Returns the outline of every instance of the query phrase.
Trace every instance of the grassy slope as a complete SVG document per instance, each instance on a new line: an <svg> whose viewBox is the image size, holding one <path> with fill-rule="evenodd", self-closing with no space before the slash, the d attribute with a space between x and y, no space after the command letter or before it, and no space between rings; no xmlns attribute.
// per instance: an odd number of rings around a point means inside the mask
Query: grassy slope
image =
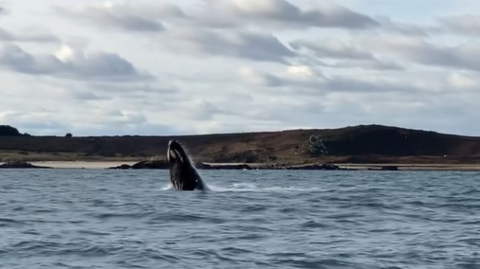
<svg viewBox="0 0 480 269"><path fill-rule="evenodd" d="M165 156L168 139L177 138L188 147L189 152L196 161L217 162L272 162L293 163L312 162L361 163L480 163L480 138L435 133L431 132L375 125L364 125L335 129L309 130L294 130L274 132L196 135L174 137L170 136L127 136L105 137L50 137L42 136L0 137L0 158L22 159L29 161L54 160L64 161L73 160L110 160L135 161L156 155ZM305 150L305 145L311 134L320 134L329 153L321 158L311 158Z"/></svg>

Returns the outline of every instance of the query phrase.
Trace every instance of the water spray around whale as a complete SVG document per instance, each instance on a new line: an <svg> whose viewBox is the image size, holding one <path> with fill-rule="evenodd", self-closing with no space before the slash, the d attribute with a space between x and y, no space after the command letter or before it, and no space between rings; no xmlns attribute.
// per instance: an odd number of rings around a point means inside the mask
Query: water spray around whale
<svg viewBox="0 0 480 269"><path fill-rule="evenodd" d="M198 190L208 190L208 188L194 166L191 159L186 152L183 146L176 140L173 139L168 142L167 158L169 165L170 181L174 189L178 191L185 190L189 191Z"/></svg>

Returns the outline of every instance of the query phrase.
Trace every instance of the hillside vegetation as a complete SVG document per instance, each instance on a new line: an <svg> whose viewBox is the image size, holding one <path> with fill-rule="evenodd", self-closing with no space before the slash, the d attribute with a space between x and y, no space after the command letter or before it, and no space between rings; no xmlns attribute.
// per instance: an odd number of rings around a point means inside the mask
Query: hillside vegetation
<svg viewBox="0 0 480 269"><path fill-rule="evenodd" d="M27 161L56 160L140 160L153 156L166 157L167 142L174 137L184 144L195 161L212 162L240 162L253 163L264 162L295 163L320 162L351 163L407 163L411 162L422 163L480 163L480 138L463 136L377 125L362 125L337 129L293 130L273 132L218 134L178 136L129 136L77 137L31 136L18 134L13 136L0 136L0 158L20 158ZM312 147L312 136L321 137L324 148Z"/></svg>

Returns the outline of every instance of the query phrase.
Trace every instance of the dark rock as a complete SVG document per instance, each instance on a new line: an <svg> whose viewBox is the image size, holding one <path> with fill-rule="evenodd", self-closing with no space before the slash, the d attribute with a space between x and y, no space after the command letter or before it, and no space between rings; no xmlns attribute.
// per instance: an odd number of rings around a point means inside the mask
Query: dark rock
<svg viewBox="0 0 480 269"><path fill-rule="evenodd" d="M196 168L200 169L217 170L253 170L251 169L253 168L246 164L230 164L214 165L202 163L201 164L196 166Z"/></svg>
<svg viewBox="0 0 480 269"><path fill-rule="evenodd" d="M122 165L115 167L111 167L107 169L115 169L122 170L131 169L131 166L126 164L122 164Z"/></svg>
<svg viewBox="0 0 480 269"><path fill-rule="evenodd" d="M126 164L122 164L122 165L115 167L111 167L107 169L117 169L121 170L132 169L168 169L169 167L168 162L165 160L146 160L135 163L131 166Z"/></svg>
<svg viewBox="0 0 480 269"><path fill-rule="evenodd" d="M338 166L331 164L320 164L322 165L316 164L305 164L307 165L289 166L285 167L282 169L291 170L340 170L342 169Z"/></svg>
<svg viewBox="0 0 480 269"><path fill-rule="evenodd" d="M383 166L382 165L381 170L392 170L390 171L398 170L398 166Z"/></svg>
<svg viewBox="0 0 480 269"><path fill-rule="evenodd" d="M0 169L17 169L32 168L45 169L49 169L52 167L36 166L26 162L20 161L12 161L0 165Z"/></svg>

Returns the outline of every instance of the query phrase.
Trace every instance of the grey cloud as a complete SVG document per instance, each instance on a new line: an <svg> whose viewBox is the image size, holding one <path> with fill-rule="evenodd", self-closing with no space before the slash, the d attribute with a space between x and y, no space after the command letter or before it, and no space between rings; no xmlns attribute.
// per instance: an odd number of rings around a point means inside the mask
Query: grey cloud
<svg viewBox="0 0 480 269"><path fill-rule="evenodd" d="M136 107L146 107L154 109L158 109L159 106L165 107L165 102L175 103L181 101L181 90L174 88L170 88L159 85L147 83L134 82L123 84L104 82L90 82L86 84L79 82L79 86L72 86L71 83L64 86L69 87L75 93L75 97L80 99L96 101L99 100L110 100L114 99L121 100L128 100L133 109Z"/></svg>
<svg viewBox="0 0 480 269"><path fill-rule="evenodd" d="M176 17L182 18L184 15L180 8L172 5L164 4L147 4L140 2L133 4L128 3L124 4L118 4L90 6L86 6L76 9L70 9L62 7L54 7L53 9L56 14L59 14L66 18L89 23L102 28L114 29L132 32L132 31L145 32L160 32L165 30L164 24L159 20L163 18Z"/></svg>
<svg viewBox="0 0 480 269"><path fill-rule="evenodd" d="M455 46L439 46L417 38L413 38L391 39L387 40L380 38L368 38L360 41L360 44L373 50L405 58L415 63L427 66L431 66L447 68L461 68L480 71L480 47L474 43L466 43Z"/></svg>
<svg viewBox="0 0 480 269"><path fill-rule="evenodd" d="M403 70L402 66L393 62L386 62L377 58L374 54L369 51L351 44L348 44L339 39L333 38L332 38L315 41L317 42L301 40L290 42L290 46L295 49L298 54L302 54L302 60L318 65L335 68L355 68L381 70ZM335 63L326 63L320 59L334 59L339 61Z"/></svg>
<svg viewBox="0 0 480 269"><path fill-rule="evenodd" d="M204 121L212 120L214 118L215 114L220 113L223 111L217 107L209 102L203 100L199 100L201 101L194 102L189 106L190 112L189 110L189 115L191 119L197 120Z"/></svg>
<svg viewBox="0 0 480 269"><path fill-rule="evenodd" d="M471 96L468 98L479 99L474 96L480 94L480 79L476 78L475 73L462 73L443 71L418 71L413 73L403 72L398 73L394 76L390 75L372 75L357 77L341 75L328 76L320 75L316 75L300 78L273 74L266 72L250 69L249 72L241 72L240 75L246 83L262 87L266 94L274 94L277 96L283 94L297 96L318 96L328 94L348 94L373 95L383 96L387 94L397 94L396 101L401 100L408 102L415 103L419 98L423 97L430 98L429 101L440 96L450 96L454 93L462 93L457 96ZM274 80L275 84L268 82Z"/></svg>
<svg viewBox="0 0 480 269"><path fill-rule="evenodd" d="M102 123L91 123L78 120L72 123L67 123L66 121L54 120L51 115L41 116L34 113L30 113L26 112L21 115L10 114L6 115L0 115L2 119L6 120L10 124L18 128L22 133L25 132L34 135L52 135L63 136L69 132L76 136L87 136L96 135L100 136L107 135L169 135L178 133L177 129L173 126L149 123L144 114L125 114L121 113L114 115L109 115Z"/></svg>
<svg viewBox="0 0 480 269"><path fill-rule="evenodd" d="M0 16L5 16L9 15L11 11L7 6L8 6L8 1L6 5L5 2L2 2L1 4L0 2Z"/></svg>
<svg viewBox="0 0 480 269"><path fill-rule="evenodd" d="M147 83L137 83L121 84L117 84L97 82L93 82L88 84L87 86L82 86L82 88L88 89L92 90L96 92L101 92L105 94L118 94L127 95L131 97L145 98L145 94L157 94L161 95L166 98L168 98L168 95L171 95L179 93L179 89L160 86Z"/></svg>
<svg viewBox="0 0 480 269"><path fill-rule="evenodd" d="M132 64L118 55L102 52L97 52L91 53L87 56L80 52L76 52L76 56L70 59L63 61L51 54L39 55L33 55L26 52L16 45L8 44L0 48L0 65L16 72L33 75L38 74L47 75L75 79L81 79L104 80L116 82L120 82L140 80L151 79L151 75L142 73Z"/></svg>
<svg viewBox="0 0 480 269"><path fill-rule="evenodd" d="M297 98L293 100L287 97L285 98L280 97L278 98L274 98L269 100L271 101L263 107L267 109L260 108L256 111L252 111L250 114L253 118L261 120L266 120L283 122L287 121L294 122L297 124L303 124L304 119L300 119L304 117L298 117L299 114L322 114L325 108L320 99L312 98ZM292 111L296 111L293 114Z"/></svg>
<svg viewBox="0 0 480 269"><path fill-rule="evenodd" d="M165 113L169 113L178 117L188 120L192 120L196 122L203 121L211 121L220 116L231 115L235 113L232 110L232 103L222 102L218 100L208 100L211 98L205 98L203 93L199 98L195 96L187 97L183 96L174 102L166 102L161 98L158 99L162 102L162 111L165 111ZM155 108L158 110L158 101Z"/></svg>
<svg viewBox="0 0 480 269"><path fill-rule="evenodd" d="M104 95L100 95L90 91L71 91L70 94L72 98L76 100L87 101L107 100L112 99L112 97Z"/></svg>
<svg viewBox="0 0 480 269"><path fill-rule="evenodd" d="M256 119L260 118L280 123L280 128L289 129L304 126L308 128L336 128L361 124L365 124L365 122L433 130L460 133L468 132L474 134L480 130L478 125L467 124L480 115L478 105L475 105L475 98L469 95L463 95L462 99L460 94L455 96L449 95L439 96L411 94L407 95L403 93L391 92L385 94L369 93L361 93L357 94L343 92L339 93L335 92L308 99L283 97L283 102L271 102L262 106L255 106L249 117ZM472 100L466 103L464 99L468 99ZM470 104L464 110L465 104ZM308 110L301 109L308 106ZM287 110L291 113L283 113Z"/></svg>
<svg viewBox="0 0 480 269"><path fill-rule="evenodd" d="M127 31L150 32L165 31L164 22L171 22L178 25L201 25L214 28L229 28L234 27L242 28L248 25L265 26L271 26L277 28L306 28L310 27L331 28L364 29L380 26L378 22L366 15L351 10L337 4L321 2L307 8L301 8L285 0L245 0L241 1L229 0L214 0L204 2L200 9L194 9L186 14L179 7L167 4L139 3L131 4L87 5L76 9L60 7L55 7L54 11L66 18L90 23L96 26L112 28Z"/></svg>
<svg viewBox="0 0 480 269"><path fill-rule="evenodd" d="M356 92L360 93L365 92L376 92L380 93L391 92L402 92L415 91L419 90L409 85L400 85L396 83L385 80L379 79L375 81L359 80L341 76L336 76L329 79L324 86L325 90L333 92Z"/></svg>
<svg viewBox="0 0 480 269"><path fill-rule="evenodd" d="M439 34L443 33L443 29L438 26L423 26L411 23L394 22L388 17L383 16L381 17L375 18L381 25L381 29L390 32L399 33L403 35L410 36L417 36L424 37L429 36L432 34Z"/></svg>
<svg viewBox="0 0 480 269"><path fill-rule="evenodd" d="M359 69L380 70L385 71L389 70L396 71L401 70L405 70L404 66L397 63L393 62L382 61L377 59L371 60L351 60L339 61L332 64L320 62L319 65L327 67L336 68L355 68Z"/></svg>
<svg viewBox="0 0 480 269"><path fill-rule="evenodd" d="M155 124L146 122L140 123L129 123L107 122L103 122L105 123L95 125L91 124L87 124L82 126L74 126L72 131L75 136L102 136L131 135L176 135L180 134L179 130L174 126L165 125L161 124Z"/></svg>
<svg viewBox="0 0 480 269"><path fill-rule="evenodd" d="M315 56L323 58L358 59L374 59L374 56L371 52L355 47L340 40L331 38L331 39L318 40L317 42L309 41L296 41L290 42L290 46L297 50L303 50L312 51Z"/></svg>
<svg viewBox="0 0 480 269"><path fill-rule="evenodd" d="M25 34L14 34L9 31L5 29L0 27L0 41L13 42L28 42L49 43L56 43L61 42L59 38L53 35L47 34L33 34L29 33Z"/></svg>
<svg viewBox="0 0 480 269"><path fill-rule="evenodd" d="M289 49L285 46L273 35L254 32L231 32L219 33L215 31L205 30L197 30L190 29L171 33L169 33L163 36L162 45L171 50L188 52L196 55L201 54L212 56L218 56L217 55L236 58L247 59L255 61L276 62L284 62L287 58L296 56L294 52Z"/></svg>
<svg viewBox="0 0 480 269"><path fill-rule="evenodd" d="M90 8L90 10L76 11L72 11L59 7L55 8L56 13L61 14L67 18L93 24L98 27L110 29L118 29L126 31L153 32L163 31L165 29L162 23L131 15L123 15L113 14L106 11L94 8Z"/></svg>
<svg viewBox="0 0 480 269"><path fill-rule="evenodd" d="M276 76L269 73L251 69L247 68L244 68L240 70L240 75L250 83L251 83L268 87L279 87L289 83L284 79Z"/></svg>
<svg viewBox="0 0 480 269"><path fill-rule="evenodd" d="M80 80L47 80L44 88L37 87L38 90L51 94L62 100L67 99L85 103L97 103L110 104L120 102L123 109L137 110L139 106L148 110L157 110L165 107L165 103L170 103L174 104L184 100L183 92L179 89L172 87L167 87L162 84L157 84L156 81L131 81L128 83L117 83L114 81L93 81L88 78L88 81Z"/></svg>
<svg viewBox="0 0 480 269"><path fill-rule="evenodd" d="M367 16L338 5L322 2L313 7L302 9L285 0L252 0L236 1L232 0L222 1L217 0L205 5L203 11L192 15L191 18L197 22L206 26L223 28L228 27L241 27L252 24L262 26L268 25L283 28L305 28L312 27L335 28L343 28L358 29L369 28L378 26L378 22ZM215 12L215 16L210 15Z"/></svg>
<svg viewBox="0 0 480 269"><path fill-rule="evenodd" d="M407 83L402 85L395 81L391 81L380 78L372 80L364 79L355 79L343 76L337 76L325 77L324 75L300 79L280 76L256 70L249 70L249 72L241 72L240 74L243 79L248 83L269 88L280 88L275 90L277 93L281 87L284 94L294 94L317 95L322 93L337 92L362 93L374 92L378 93L395 92L415 92L420 90L419 88Z"/></svg>
<svg viewBox="0 0 480 269"><path fill-rule="evenodd" d="M28 121L30 122L26 122L15 124L18 128L32 135L59 135L61 136L65 134L69 131L68 125L65 124L57 121L50 121L34 122Z"/></svg>
<svg viewBox="0 0 480 269"><path fill-rule="evenodd" d="M440 18L439 20L442 25L453 34L459 34L477 36L480 34L480 15L465 14L465 15L445 17Z"/></svg>
<svg viewBox="0 0 480 269"><path fill-rule="evenodd" d="M55 120L50 117L45 113L35 113L27 112L9 111L0 113L0 119L5 122L19 129L20 132L24 133L28 133L34 135L46 135L59 134L64 135L68 130L68 124Z"/></svg>

